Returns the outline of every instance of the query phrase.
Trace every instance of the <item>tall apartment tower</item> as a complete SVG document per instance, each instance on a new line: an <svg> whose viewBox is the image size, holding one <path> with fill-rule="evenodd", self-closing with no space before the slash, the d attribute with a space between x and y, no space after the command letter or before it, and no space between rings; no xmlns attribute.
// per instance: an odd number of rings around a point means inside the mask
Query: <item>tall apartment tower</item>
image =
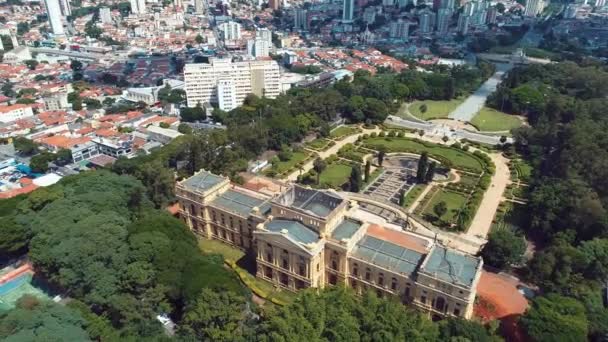
<svg viewBox="0 0 608 342"><path fill-rule="evenodd" d="M354 10L355 4L354 0L344 0L343 5L343 22L346 23L352 23L354 20Z"/></svg>
<svg viewBox="0 0 608 342"><path fill-rule="evenodd" d="M99 11L99 15L101 22L105 24L109 24L112 23L111 9L108 7L101 7Z"/></svg>
<svg viewBox="0 0 608 342"><path fill-rule="evenodd" d="M524 15L528 17L534 17L536 16L543 11L544 7L544 1L542 0L527 0L526 3L525 8Z"/></svg>
<svg viewBox="0 0 608 342"><path fill-rule="evenodd" d="M399 20L391 22L390 26L389 33L390 38L399 39L401 39L408 38L409 32L409 27L410 23L401 19L399 19Z"/></svg>
<svg viewBox="0 0 608 342"><path fill-rule="evenodd" d="M47 12L47 14L51 28L52 33L56 36L61 36L65 34L62 22L62 15L59 0L45 0L45 5Z"/></svg>
<svg viewBox="0 0 608 342"><path fill-rule="evenodd" d="M308 30L308 11L304 9L298 9L300 8L294 10L294 27L297 31L299 29L304 30Z"/></svg>
<svg viewBox="0 0 608 342"><path fill-rule="evenodd" d="M467 35L469 29L470 21L471 17L470 16L463 13L462 12L459 16L458 21L458 32L462 34L463 35Z"/></svg>
<svg viewBox="0 0 608 342"><path fill-rule="evenodd" d="M435 18L435 14L432 12L427 10L420 14L419 19L419 28L420 32L424 34L431 33L433 29Z"/></svg>
<svg viewBox="0 0 608 342"><path fill-rule="evenodd" d="M59 3L61 12L63 16L67 16L71 15L72 11L71 10L71 6L69 2L69 0L60 0Z"/></svg>
<svg viewBox="0 0 608 342"><path fill-rule="evenodd" d="M196 15L197 14L203 14L205 10L204 5L204 1L202 0L194 0L194 6Z"/></svg>
<svg viewBox="0 0 608 342"><path fill-rule="evenodd" d="M441 9L438 11L437 18L437 30L439 34L443 34L447 33L449 27L450 21L452 15L452 11L448 9Z"/></svg>
<svg viewBox="0 0 608 342"><path fill-rule="evenodd" d="M131 8L131 12L134 14L142 14L147 12L146 5L146 1L144 0L130 0Z"/></svg>
<svg viewBox="0 0 608 342"><path fill-rule="evenodd" d="M229 41L241 39L241 26L238 22L228 21L230 22L226 22L219 25L219 29L222 33L222 36L225 41Z"/></svg>
<svg viewBox="0 0 608 342"><path fill-rule="evenodd" d="M184 80L188 106L193 107L198 104L211 103L228 106L229 100L234 95L236 106L241 105L248 94L252 94L274 98L280 94L280 72L278 63L272 60L256 61L245 61L233 62L228 59L221 59L211 58L209 63L186 64L184 68ZM227 84L224 80L232 80L233 84Z"/></svg>
<svg viewBox="0 0 608 342"><path fill-rule="evenodd" d="M606 0L596 0L594 5L596 6L594 7L604 7L606 4Z"/></svg>
<svg viewBox="0 0 608 342"><path fill-rule="evenodd" d="M269 0L268 3L270 9L274 10L278 10L281 6L281 0Z"/></svg>

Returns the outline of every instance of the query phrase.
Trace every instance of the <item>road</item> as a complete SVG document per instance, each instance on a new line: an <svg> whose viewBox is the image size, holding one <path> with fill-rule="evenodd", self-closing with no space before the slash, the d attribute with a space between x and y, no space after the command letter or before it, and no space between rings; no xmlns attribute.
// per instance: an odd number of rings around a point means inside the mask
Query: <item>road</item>
<svg viewBox="0 0 608 342"><path fill-rule="evenodd" d="M502 82L502 78L506 72L513 67L509 64L497 64L497 71L470 96L452 112L450 113L448 117L455 120L467 122L471 121L480 109L484 106L488 96L494 92L499 84Z"/></svg>

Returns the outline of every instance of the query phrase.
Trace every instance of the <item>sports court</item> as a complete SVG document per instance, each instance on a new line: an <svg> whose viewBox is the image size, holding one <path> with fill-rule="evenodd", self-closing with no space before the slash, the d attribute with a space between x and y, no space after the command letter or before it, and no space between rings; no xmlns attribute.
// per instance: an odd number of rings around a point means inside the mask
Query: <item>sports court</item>
<svg viewBox="0 0 608 342"><path fill-rule="evenodd" d="M30 264L25 264L16 268L9 267L0 271L0 311L6 311L12 309L19 298L26 294L32 295L42 299L48 299L49 297L41 290L31 285L33 274L34 273Z"/></svg>

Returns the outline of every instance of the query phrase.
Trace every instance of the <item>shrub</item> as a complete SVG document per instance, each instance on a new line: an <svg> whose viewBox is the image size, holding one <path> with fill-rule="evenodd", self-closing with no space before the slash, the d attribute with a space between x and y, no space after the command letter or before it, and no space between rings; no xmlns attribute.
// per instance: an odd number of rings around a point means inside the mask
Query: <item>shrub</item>
<svg viewBox="0 0 608 342"><path fill-rule="evenodd" d="M377 137L377 133L376 132L372 132L370 135L371 138L376 138Z"/></svg>
<svg viewBox="0 0 608 342"><path fill-rule="evenodd" d="M386 135L387 134L383 131L382 131L377 135L380 137L385 137Z"/></svg>

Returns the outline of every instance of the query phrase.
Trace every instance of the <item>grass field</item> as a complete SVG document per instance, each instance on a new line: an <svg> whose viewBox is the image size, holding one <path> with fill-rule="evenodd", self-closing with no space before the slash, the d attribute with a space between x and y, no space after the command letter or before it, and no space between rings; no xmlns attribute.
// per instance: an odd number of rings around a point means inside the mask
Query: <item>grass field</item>
<svg viewBox="0 0 608 342"><path fill-rule="evenodd" d="M402 152L421 153L425 151L432 155L438 155L450 160L455 168L471 168L481 173L483 169L481 162L472 155L471 153L435 144L427 143L423 144L407 138L369 138L364 141L367 145L375 149L382 145L386 147L389 152ZM426 145L431 147L424 146Z"/></svg>
<svg viewBox="0 0 608 342"><path fill-rule="evenodd" d="M406 194L403 207L404 206L405 208L409 208L421 194L428 185L426 184L415 184L412 189Z"/></svg>
<svg viewBox="0 0 608 342"><path fill-rule="evenodd" d="M306 144L306 146L312 149L318 150L322 150L328 145L330 141L326 139L322 138L318 138L320 139L316 139Z"/></svg>
<svg viewBox="0 0 608 342"><path fill-rule="evenodd" d="M216 240L200 239L199 242L199 247L204 254L221 254L227 262L231 262L236 264L235 271L239 273L245 283L251 284L264 293L266 299L277 299L286 303L290 303L295 298L295 294L285 290L278 289L271 283L255 277L252 273L239 265L244 258L247 258L244 252L236 248L235 248Z"/></svg>
<svg viewBox="0 0 608 342"><path fill-rule="evenodd" d="M330 136L332 138L336 138L351 135L357 132L357 129L353 127L345 126L341 126L331 131Z"/></svg>
<svg viewBox="0 0 608 342"><path fill-rule="evenodd" d="M320 178L320 183L321 185L325 184L331 187L335 188L339 188L343 184L347 182L350 175L352 169L351 166L339 163L334 163L327 165L327 168L321 173Z"/></svg>
<svg viewBox="0 0 608 342"><path fill-rule="evenodd" d="M290 169L295 166L298 162L305 160L308 155L304 152L293 152L292 156L289 160L285 161L281 161L274 167L272 168L279 174L284 172Z"/></svg>
<svg viewBox="0 0 608 342"><path fill-rule="evenodd" d="M521 120L516 116L503 113L492 108L487 107L483 107L472 120L471 123L481 131L495 132L496 131L508 131L520 127L522 124Z"/></svg>
<svg viewBox="0 0 608 342"><path fill-rule="evenodd" d="M414 101L409 107L409 112L416 117L423 120L427 120L437 118L445 118L459 105L464 101L461 99L454 99L447 101L435 101L431 100L419 101ZM426 104L427 108L426 112L423 113L420 108L424 104Z"/></svg>
<svg viewBox="0 0 608 342"><path fill-rule="evenodd" d="M446 213L439 219L445 222L455 223L455 217L458 211L463 207L467 200L467 198L462 194L450 191L440 190L431 200L425 208L422 215L427 216L436 217L433 209L435 205L441 202L445 202L448 210L447 209Z"/></svg>

